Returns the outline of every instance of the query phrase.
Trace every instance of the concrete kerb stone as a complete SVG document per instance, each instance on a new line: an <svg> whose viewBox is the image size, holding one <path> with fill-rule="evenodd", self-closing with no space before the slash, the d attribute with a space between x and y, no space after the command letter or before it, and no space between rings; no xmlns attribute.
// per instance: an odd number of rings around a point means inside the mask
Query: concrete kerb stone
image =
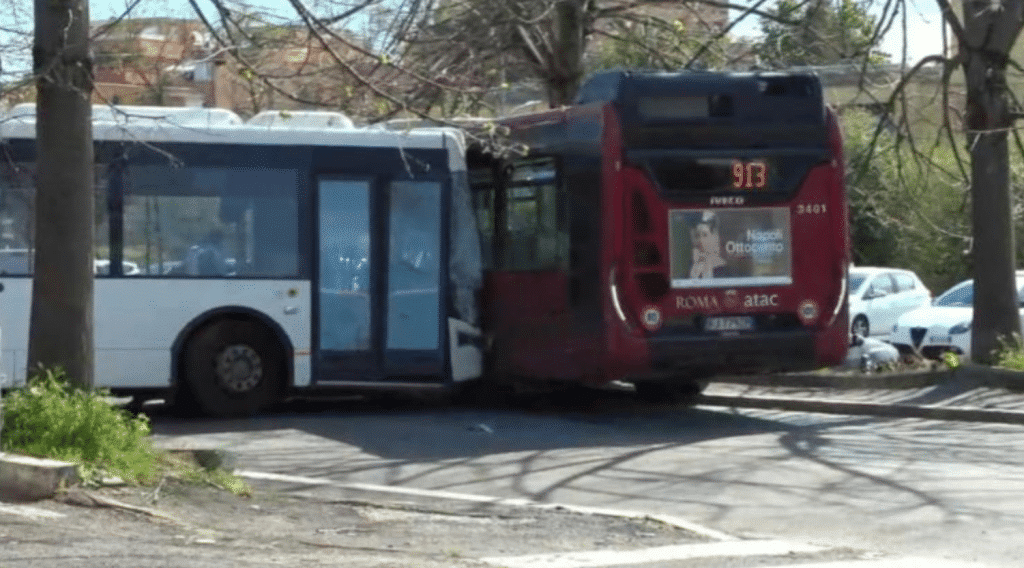
<svg viewBox="0 0 1024 568"><path fill-rule="evenodd" d="M51 498L61 490L79 483L76 464L61 461L0 452L0 499L16 501L32 501ZM170 454L186 455L195 461L197 465L209 469L222 469L233 471L238 460L234 454L219 448L202 447L190 448L162 448Z"/></svg>
<svg viewBox="0 0 1024 568"><path fill-rule="evenodd" d="M956 368L955 373L960 380L973 382L981 386L996 388L1003 388L1015 392L1024 392L1024 371L1018 371L1010 369L971 364L967 364Z"/></svg>
<svg viewBox="0 0 1024 568"><path fill-rule="evenodd" d="M25 501L38 500L52 497L61 489L72 485L78 482L77 467L71 463L0 452L0 496L6 499Z"/></svg>
<svg viewBox="0 0 1024 568"><path fill-rule="evenodd" d="M923 388L940 384L953 382L992 388L1004 388L1017 392L1024 392L1024 371L1017 371L1009 369L972 364L965 364L952 369L916 371L897 373L847 373L825 372L790 373L767 375L736 376L730 375L713 377L712 382L769 387L824 388L851 390L871 389L900 390Z"/></svg>
<svg viewBox="0 0 1024 568"><path fill-rule="evenodd" d="M958 371L946 369L895 373L812 372L800 373L787 373L767 375L727 375L714 377L711 382L770 387L826 388L850 390L871 389L897 390L922 388L954 380Z"/></svg>
<svg viewBox="0 0 1024 568"><path fill-rule="evenodd" d="M1024 372L972 364L965 364L953 369L904 373L873 374L825 373L801 373L746 377L717 377L714 382L760 386L766 389L793 387L797 388L902 390L935 387L952 388L960 393L980 388L1003 389L1014 392L1024 392ZM893 418L917 418L954 421L1024 424L1024 412L1017 410L1003 410L989 407L951 406L941 404L927 405L907 405L884 403L768 396L726 396L704 395L697 401L698 405L744 408L754 408L848 415L869 415Z"/></svg>

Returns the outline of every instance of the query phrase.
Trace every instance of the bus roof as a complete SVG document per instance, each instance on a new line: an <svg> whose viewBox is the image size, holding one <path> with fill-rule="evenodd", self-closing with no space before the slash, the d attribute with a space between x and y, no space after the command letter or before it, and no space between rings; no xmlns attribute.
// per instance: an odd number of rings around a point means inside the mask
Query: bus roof
<svg viewBox="0 0 1024 568"><path fill-rule="evenodd" d="M387 130L351 127L351 120L317 121L308 110L301 112L301 120L294 122L286 120L270 120L267 114L255 122L245 123L234 113L226 109L171 107L146 107L93 105L93 139L97 141L133 141L207 144L341 146L447 149L454 155L464 155L464 134L455 128L433 128L398 130ZM0 120L0 139L18 138L32 139L36 137L34 104L18 105ZM328 113L337 117L341 113Z"/></svg>
<svg viewBox="0 0 1024 568"><path fill-rule="evenodd" d="M649 71L611 70L596 73L587 78L580 88L574 103L578 105L596 102L629 102L642 95L651 96L697 96L736 95L773 97L802 96L821 97L822 89L820 80L816 74L808 72L793 72L777 71L769 72Z"/></svg>

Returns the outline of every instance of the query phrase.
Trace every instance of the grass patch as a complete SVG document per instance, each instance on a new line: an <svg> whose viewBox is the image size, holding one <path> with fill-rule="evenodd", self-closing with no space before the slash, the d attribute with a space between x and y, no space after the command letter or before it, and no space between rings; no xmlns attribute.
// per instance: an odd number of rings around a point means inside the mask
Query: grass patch
<svg viewBox="0 0 1024 568"><path fill-rule="evenodd" d="M55 459L76 464L82 484L89 486L99 485L105 478L116 477L129 484L144 485L156 484L169 477L192 483L207 484L242 495L250 493L247 483L231 473L219 468L204 468L191 459L176 456L154 448L149 437L151 432L149 419L144 414L134 415L111 404L109 391L105 389L85 389L70 385L61 369L40 369L29 380L24 388L13 390L3 400L0 435L0 450L30 456Z"/></svg>
<svg viewBox="0 0 1024 568"><path fill-rule="evenodd" d="M44 368L31 377L24 388L13 391L5 397L3 409L3 429L0 433L0 450L71 462L79 465L79 474L84 481L98 480L104 475L114 475L134 484L152 482L158 477L158 457L149 440L150 428L148 418L143 415L135 416L110 404L108 400L109 393L102 389L88 390L69 385L62 370Z"/></svg>

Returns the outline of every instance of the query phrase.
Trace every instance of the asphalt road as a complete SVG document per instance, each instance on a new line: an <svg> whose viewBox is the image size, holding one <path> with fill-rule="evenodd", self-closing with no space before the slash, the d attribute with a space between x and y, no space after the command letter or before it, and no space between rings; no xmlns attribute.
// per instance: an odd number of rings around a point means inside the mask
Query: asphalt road
<svg viewBox="0 0 1024 568"><path fill-rule="evenodd" d="M158 414L154 419L155 433L166 444L223 447L235 453L241 469L327 479L342 483L360 483L633 510L673 515L743 538L784 539L831 547L853 547L878 553L978 562L985 566L1019 566L1024 550L1019 528L1024 520L1024 438L1018 425L813 414L767 410L649 406L616 394L579 397L503 408L458 407L427 403L352 400L288 405L274 413L251 420L184 420ZM920 402L1018 408L1017 395L991 391L956 392L937 387L907 391L823 393L811 390L799 394L860 401ZM712 386L713 394L738 394L742 387Z"/></svg>

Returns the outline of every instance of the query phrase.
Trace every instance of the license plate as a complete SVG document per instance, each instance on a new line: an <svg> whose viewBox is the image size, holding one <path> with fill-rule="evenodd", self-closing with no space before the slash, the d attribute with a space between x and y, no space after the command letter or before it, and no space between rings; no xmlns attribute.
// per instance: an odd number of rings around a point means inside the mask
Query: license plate
<svg viewBox="0 0 1024 568"><path fill-rule="evenodd" d="M952 343L952 339L951 336L929 336L929 343L933 344L948 345Z"/></svg>
<svg viewBox="0 0 1024 568"><path fill-rule="evenodd" d="M704 320L704 331L749 331L754 329L754 318L750 316L726 316L724 317L709 317Z"/></svg>

